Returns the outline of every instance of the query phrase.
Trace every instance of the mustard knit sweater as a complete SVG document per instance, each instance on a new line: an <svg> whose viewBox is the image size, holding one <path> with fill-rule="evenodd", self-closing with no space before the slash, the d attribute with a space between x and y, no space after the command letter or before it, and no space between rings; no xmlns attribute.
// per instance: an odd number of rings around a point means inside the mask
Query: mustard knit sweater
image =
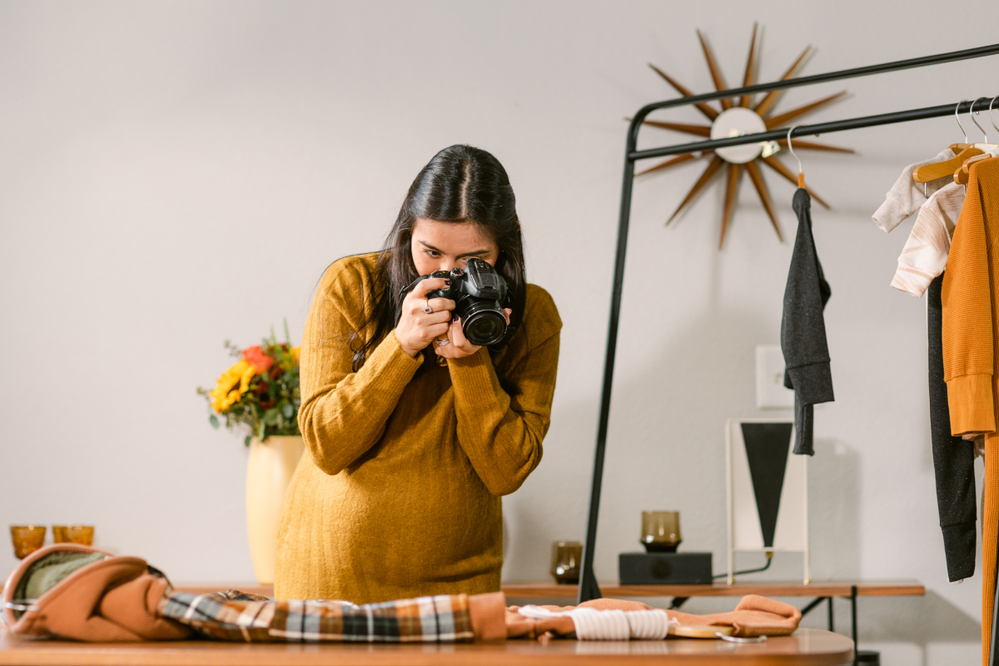
<svg viewBox="0 0 999 666"><path fill-rule="evenodd" d="M374 253L341 259L326 270L308 317L301 347L301 406L299 420L306 447L284 500L278 538L275 595L278 599L340 599L363 603L436 594L479 593L499 590L502 561L502 496L517 490L542 457L542 440L548 429L556 376L561 322L549 293L528 284L522 326L499 354L482 349L470 357L449 360L446 367L428 366L404 353L392 331L377 344L358 373L351 370L350 337L370 312L370 294L376 282ZM499 386L498 375L515 389L512 396Z"/></svg>
<svg viewBox="0 0 999 666"><path fill-rule="evenodd" d="M999 411L999 157L971 164L965 199L953 237L941 291L943 356L952 435L984 434L985 470L982 498L982 635L983 665L988 663L996 585L996 565L999 548L999 435L996 428Z"/></svg>

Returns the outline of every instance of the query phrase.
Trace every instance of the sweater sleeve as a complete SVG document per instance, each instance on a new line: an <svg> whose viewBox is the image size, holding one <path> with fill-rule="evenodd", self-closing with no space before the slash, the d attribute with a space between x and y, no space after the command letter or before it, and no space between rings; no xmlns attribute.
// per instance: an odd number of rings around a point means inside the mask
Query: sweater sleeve
<svg viewBox="0 0 999 666"><path fill-rule="evenodd" d="M458 441L478 475L491 493L500 496L516 491L539 463L542 456L542 441L549 427L557 370L561 322L554 304L547 292L535 287L530 293L523 325L517 337L524 336L521 344L526 348L503 378L514 391L512 396L502 387L488 350L481 349L471 356L447 361L454 389Z"/></svg>
<svg viewBox="0 0 999 666"><path fill-rule="evenodd" d="M964 204L952 241L942 291L944 371L947 385L952 434L956 436L972 433L995 432L995 415L993 389L994 322L992 318L991 305L992 300L987 251L986 221L976 164L972 169Z"/></svg>
<svg viewBox="0 0 999 666"><path fill-rule="evenodd" d="M363 295L370 293L371 278L357 257L335 263L324 276L306 322L301 354L301 388L302 402L299 414L299 424L305 442L316 465L327 474L334 475L346 468L376 443L383 433L387 421L407 385L421 364L421 358L411 358L399 345L393 330L370 352L358 373L351 370L352 352L350 342L353 332L364 320Z"/></svg>

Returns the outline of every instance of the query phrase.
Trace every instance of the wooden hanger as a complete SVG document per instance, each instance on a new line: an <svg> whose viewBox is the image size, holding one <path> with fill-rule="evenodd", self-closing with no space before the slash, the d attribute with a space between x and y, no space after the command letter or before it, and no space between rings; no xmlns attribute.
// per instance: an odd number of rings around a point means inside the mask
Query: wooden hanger
<svg viewBox="0 0 999 666"><path fill-rule="evenodd" d="M966 160L958 170L954 174L954 182L961 184L967 184L970 178L970 167L973 163L984 160L993 158L992 154L985 153L973 156ZM982 146L987 144L978 144Z"/></svg>
<svg viewBox="0 0 999 666"><path fill-rule="evenodd" d="M952 175L963 166L964 162L970 157L982 155L983 151L977 148L973 145L969 145L954 157L943 161L924 165L917 168L913 174L913 180L922 183L928 182Z"/></svg>
<svg viewBox="0 0 999 666"><path fill-rule="evenodd" d="M974 148L984 152L981 154L972 156L966 159L958 169L954 172L954 182L961 184L967 184L970 178L970 167L973 163L993 157L985 151L993 151L999 148L999 145L988 143L988 136L986 131L976 122L973 111L969 109L969 115L972 121L983 134L984 142L972 144ZM993 126L996 127L994 120L991 115L992 111L990 103L990 117L993 121ZM999 126L995 129L999 130Z"/></svg>
<svg viewBox="0 0 999 666"><path fill-rule="evenodd" d="M913 174L913 181L924 183L955 174L963 165L968 158L982 154L982 150L978 149L974 144L968 142L968 135L960 120L959 113L960 105L970 100L961 100L955 107L955 119L964 135L964 143L951 144L949 148L955 153L954 157L944 161L929 164L918 167Z"/></svg>

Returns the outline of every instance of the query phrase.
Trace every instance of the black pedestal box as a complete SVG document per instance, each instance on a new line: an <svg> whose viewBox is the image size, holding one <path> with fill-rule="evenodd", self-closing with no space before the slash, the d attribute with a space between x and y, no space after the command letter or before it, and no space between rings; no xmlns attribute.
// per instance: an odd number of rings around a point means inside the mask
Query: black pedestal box
<svg viewBox="0 0 999 666"><path fill-rule="evenodd" d="M639 553L623 553L619 555L619 580L622 585L712 584L712 554L708 552L658 553Z"/></svg>

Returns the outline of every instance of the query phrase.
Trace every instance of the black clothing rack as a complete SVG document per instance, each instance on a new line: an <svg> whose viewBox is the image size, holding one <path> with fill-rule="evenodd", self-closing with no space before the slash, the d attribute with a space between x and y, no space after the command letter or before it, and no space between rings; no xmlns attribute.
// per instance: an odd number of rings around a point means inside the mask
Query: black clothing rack
<svg viewBox="0 0 999 666"><path fill-rule="evenodd" d="M577 604L602 596L593 572L593 563L599 507L622 292L635 165L639 160L788 138L796 136L808 136L938 117L971 111L984 99L986 109L991 98L979 98L975 100L910 110L787 128L733 137L679 144L643 150L637 150L638 133L646 117L654 111L726 98L731 98L839 80L971 59L999 54L999 43L988 46L774 82L730 89L658 102L644 106L635 113L628 128L608 334L588 520L577 599Z"/></svg>

